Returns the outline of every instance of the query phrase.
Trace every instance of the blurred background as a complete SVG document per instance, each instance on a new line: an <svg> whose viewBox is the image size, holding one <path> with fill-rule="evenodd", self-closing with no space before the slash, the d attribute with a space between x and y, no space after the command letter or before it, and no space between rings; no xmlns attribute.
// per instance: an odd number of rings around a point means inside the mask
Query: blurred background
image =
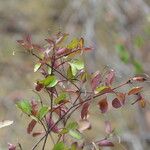
<svg viewBox="0 0 150 150"><path fill-rule="evenodd" d="M102 71L104 67L113 68L116 72L117 82L128 79L128 77L134 76L136 74L143 74L143 72L150 76L150 0L31 0L0 0L0 121L5 120L14 120L14 124L12 126L0 129L0 150L7 150L7 142L14 143L20 142L22 145L24 150L30 149L34 141L38 141L38 138L33 138L26 133L26 127L29 122L26 117L21 115L20 111L16 109L15 104L16 99L30 99L35 97L31 91L33 87L33 83L37 78L37 74L33 73L33 66L32 57L20 52L21 48L17 45L16 40L21 39L26 34L31 34L34 41L42 43L42 40L50 35L60 31L68 33L73 37L84 37L87 44L95 49L87 57L88 62L87 64L90 72L98 70ZM99 111L95 109L91 110L93 129L86 133L87 140L104 138L104 121L106 118L111 121L117 133L125 147L119 145L115 146L114 150L121 150L125 149L130 150L146 150L150 149L150 108L148 103L145 109L141 109L137 105L131 106L132 100L129 100L129 104L123 108L118 110L112 110L105 116L101 115ZM144 83L144 92L145 98L149 103L150 97L150 83Z"/></svg>

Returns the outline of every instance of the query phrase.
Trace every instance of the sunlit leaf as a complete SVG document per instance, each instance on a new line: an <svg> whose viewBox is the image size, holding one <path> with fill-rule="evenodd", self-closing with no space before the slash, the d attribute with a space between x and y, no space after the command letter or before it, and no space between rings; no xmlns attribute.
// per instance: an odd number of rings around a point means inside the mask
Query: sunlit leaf
<svg viewBox="0 0 150 150"><path fill-rule="evenodd" d="M131 89L128 93L128 95L131 95L136 94L142 91L143 87L135 87Z"/></svg>
<svg viewBox="0 0 150 150"><path fill-rule="evenodd" d="M100 86L95 89L95 94L100 93L105 93L103 94L107 93L110 93L114 91L108 86Z"/></svg>
<svg viewBox="0 0 150 150"><path fill-rule="evenodd" d="M42 106L39 111L37 115L37 116L40 120L48 113L49 109L50 108L46 106Z"/></svg>
<svg viewBox="0 0 150 150"><path fill-rule="evenodd" d="M69 130L73 130L78 128L78 123L76 122L71 122L65 127Z"/></svg>
<svg viewBox="0 0 150 150"><path fill-rule="evenodd" d="M79 40L76 38L74 38L67 46L68 49L74 49L78 47Z"/></svg>
<svg viewBox="0 0 150 150"><path fill-rule="evenodd" d="M65 146L63 142L59 142L55 144L52 150L65 150Z"/></svg>
<svg viewBox="0 0 150 150"><path fill-rule="evenodd" d="M53 75L50 75L48 76L44 79L38 82L40 83L47 87L54 87L58 82L57 78Z"/></svg>
<svg viewBox="0 0 150 150"><path fill-rule="evenodd" d="M108 109L108 104L106 96L105 98L101 100L98 102L99 108L101 111L101 113L106 113Z"/></svg>
<svg viewBox="0 0 150 150"><path fill-rule="evenodd" d="M135 76L137 77L133 77L132 80L134 81L143 82L147 80L145 77L139 76Z"/></svg>
<svg viewBox="0 0 150 150"><path fill-rule="evenodd" d="M77 70L80 70L84 68L84 62L81 60L74 60L70 62L69 63L71 67L72 75L75 76L77 72Z"/></svg>
<svg viewBox="0 0 150 150"><path fill-rule="evenodd" d="M12 125L13 123L13 121L9 120L3 120L5 121L0 121L0 128L1 128Z"/></svg>
<svg viewBox="0 0 150 150"><path fill-rule="evenodd" d="M31 112L32 108L30 103L28 102L30 101L24 100L23 101L17 102L16 106L21 109L21 111L28 114L28 115L32 113Z"/></svg>
<svg viewBox="0 0 150 150"><path fill-rule="evenodd" d="M60 94L54 101L55 104L59 104L63 101L66 100L67 96L68 97L67 93L64 92L60 93Z"/></svg>
<svg viewBox="0 0 150 150"><path fill-rule="evenodd" d="M38 71L41 66L41 63L36 63L38 64L35 64L34 68L34 72Z"/></svg>
<svg viewBox="0 0 150 150"><path fill-rule="evenodd" d="M74 138L80 140L82 137L82 135L79 131L75 130L69 130L69 135L70 135Z"/></svg>
<svg viewBox="0 0 150 150"><path fill-rule="evenodd" d="M48 74L50 75L52 70L51 67L48 66L47 69Z"/></svg>
<svg viewBox="0 0 150 150"><path fill-rule="evenodd" d="M146 101L143 99L141 99L137 102L139 102L140 107L145 108L146 104Z"/></svg>

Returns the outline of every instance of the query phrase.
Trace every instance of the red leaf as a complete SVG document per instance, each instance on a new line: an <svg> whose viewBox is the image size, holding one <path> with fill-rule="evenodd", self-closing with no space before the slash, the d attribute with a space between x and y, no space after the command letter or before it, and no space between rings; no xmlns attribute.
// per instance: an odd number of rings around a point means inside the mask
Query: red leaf
<svg viewBox="0 0 150 150"><path fill-rule="evenodd" d="M101 113L106 113L108 109L108 105L107 98L103 98L105 99L100 100L98 104L99 106L100 111L101 109Z"/></svg>
<svg viewBox="0 0 150 150"><path fill-rule="evenodd" d="M141 91L143 87L135 87L131 89L128 93L128 95L138 94L140 91L141 93Z"/></svg>
<svg viewBox="0 0 150 150"><path fill-rule="evenodd" d="M16 146L14 144L8 143L8 150L16 150Z"/></svg>
<svg viewBox="0 0 150 150"><path fill-rule="evenodd" d="M86 51L90 51L94 49L93 47L85 47L84 50Z"/></svg>
<svg viewBox="0 0 150 150"><path fill-rule="evenodd" d="M56 53L58 55L60 55L65 53L69 50L66 48L59 48Z"/></svg>
<svg viewBox="0 0 150 150"><path fill-rule="evenodd" d="M31 103L32 111L31 109L31 113L33 116L37 116L36 115L38 111L38 105L36 101L32 100Z"/></svg>
<svg viewBox="0 0 150 150"><path fill-rule="evenodd" d="M91 82L92 90L93 90L97 89L95 88L98 87L101 81L101 76L99 72L100 71L96 71L93 75L92 73L92 78Z"/></svg>
<svg viewBox="0 0 150 150"><path fill-rule="evenodd" d="M113 147L114 145L112 142L106 139L102 140L101 140L95 143L99 145L97 146L106 147Z"/></svg>
<svg viewBox="0 0 150 150"><path fill-rule="evenodd" d="M106 76L105 82L107 86L110 85L111 85L115 78L115 74L114 70L110 70L108 74Z"/></svg>
<svg viewBox="0 0 150 150"><path fill-rule="evenodd" d="M118 98L115 98L112 102L112 106L115 108L120 108L122 105L120 101L119 102Z"/></svg>
<svg viewBox="0 0 150 150"><path fill-rule="evenodd" d="M58 133L59 131L59 127L58 129L57 124L56 126L50 115L50 113L46 115L46 122L48 126L54 133Z"/></svg>
<svg viewBox="0 0 150 150"><path fill-rule="evenodd" d="M117 98L120 102L123 106L125 103L125 99L126 93L122 93L118 92L117 94Z"/></svg>
<svg viewBox="0 0 150 150"><path fill-rule="evenodd" d="M31 135L34 137L41 135L43 132L35 132Z"/></svg>
<svg viewBox="0 0 150 150"><path fill-rule="evenodd" d="M44 86L43 84L39 83L37 83L36 88L35 86L36 91L41 91Z"/></svg>
<svg viewBox="0 0 150 150"><path fill-rule="evenodd" d="M35 122L34 118L29 124L27 128L27 133L30 134L35 126L37 122L36 120Z"/></svg>
<svg viewBox="0 0 150 150"><path fill-rule="evenodd" d="M81 117L82 119L86 119L89 111L88 110L90 105L87 101L85 104L84 102L81 112Z"/></svg>
<svg viewBox="0 0 150 150"><path fill-rule="evenodd" d="M142 82L146 81L146 78L141 76L136 76L138 77L133 77L132 80L135 81Z"/></svg>

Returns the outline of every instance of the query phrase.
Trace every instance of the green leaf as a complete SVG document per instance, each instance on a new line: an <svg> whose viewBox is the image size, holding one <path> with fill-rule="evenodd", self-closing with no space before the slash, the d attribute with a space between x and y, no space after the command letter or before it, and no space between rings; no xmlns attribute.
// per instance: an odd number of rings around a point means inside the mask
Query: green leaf
<svg viewBox="0 0 150 150"><path fill-rule="evenodd" d="M25 100L18 102L16 105L18 108L22 110L22 112L27 113L29 116L31 113L31 111L32 109L30 104L29 101Z"/></svg>
<svg viewBox="0 0 150 150"><path fill-rule="evenodd" d="M81 133L79 131L75 130L69 130L69 135L70 135L74 138L80 140L82 137Z"/></svg>
<svg viewBox="0 0 150 150"><path fill-rule="evenodd" d="M48 76L44 79L38 82L40 83L47 87L54 87L58 82L57 78L56 77L52 75L53 76L50 75Z"/></svg>
<svg viewBox="0 0 150 150"><path fill-rule="evenodd" d="M71 66L69 66L69 68L67 70L67 77L69 80L74 79L74 77L72 73Z"/></svg>
<svg viewBox="0 0 150 150"><path fill-rule="evenodd" d="M64 128L58 133L61 134L65 134L69 132L68 129Z"/></svg>
<svg viewBox="0 0 150 150"><path fill-rule="evenodd" d="M46 106L42 106L44 107L41 107L37 115L40 120L48 113L49 109L50 108Z"/></svg>
<svg viewBox="0 0 150 150"><path fill-rule="evenodd" d="M116 46L116 51L119 55L120 59L125 63L128 63L130 58L130 54L128 52L125 48L124 45L120 44L119 44L117 45Z"/></svg>
<svg viewBox="0 0 150 150"><path fill-rule="evenodd" d="M65 150L65 146L63 142L58 142L60 143L56 143L53 148L52 150Z"/></svg>
<svg viewBox="0 0 150 150"><path fill-rule="evenodd" d="M100 92L107 88L110 88L107 86L101 86L97 87L95 91L99 93Z"/></svg>
<svg viewBox="0 0 150 150"><path fill-rule="evenodd" d="M74 60L70 62L69 63L71 67L72 75L75 76L77 72L77 70L85 69L84 68L84 62L81 60Z"/></svg>
<svg viewBox="0 0 150 150"><path fill-rule="evenodd" d="M74 49L78 47L79 40L76 38L74 38L67 46L68 49Z"/></svg>
<svg viewBox="0 0 150 150"><path fill-rule="evenodd" d="M68 94L67 96L67 93L62 92L54 101L55 104L59 104L60 103L67 98Z"/></svg>
<svg viewBox="0 0 150 150"><path fill-rule="evenodd" d="M134 68L135 72L135 73L139 74L137 73L142 73L143 72L143 68L141 63L136 60L134 60L133 63Z"/></svg>
<svg viewBox="0 0 150 150"><path fill-rule="evenodd" d="M52 68L48 66L47 70L48 74L51 74L52 69L50 69Z"/></svg>
<svg viewBox="0 0 150 150"><path fill-rule="evenodd" d="M41 66L41 63L36 63L38 64L35 64L34 68L34 72L38 71Z"/></svg>
<svg viewBox="0 0 150 150"><path fill-rule="evenodd" d="M74 130L78 128L78 123L76 122L71 122L65 127L69 130Z"/></svg>
<svg viewBox="0 0 150 150"><path fill-rule="evenodd" d="M77 69L75 65L71 63L70 64L73 77L74 76L77 74Z"/></svg>

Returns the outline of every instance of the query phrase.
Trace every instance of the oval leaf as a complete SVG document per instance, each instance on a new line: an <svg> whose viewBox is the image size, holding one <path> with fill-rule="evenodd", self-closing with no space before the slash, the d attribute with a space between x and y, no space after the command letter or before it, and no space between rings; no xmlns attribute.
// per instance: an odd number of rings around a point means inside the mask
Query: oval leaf
<svg viewBox="0 0 150 150"><path fill-rule="evenodd" d="M113 147L114 145L112 142L106 139L102 140L101 140L97 142L98 146L103 147Z"/></svg>
<svg viewBox="0 0 150 150"><path fill-rule="evenodd" d="M108 105L107 98L103 98L105 99L100 100L98 104L99 106L100 111L101 109L101 113L106 113L108 109Z"/></svg>
<svg viewBox="0 0 150 150"><path fill-rule="evenodd" d="M128 95L131 95L136 94L140 92L141 92L141 91L143 87L135 87L131 89L128 93Z"/></svg>
<svg viewBox="0 0 150 150"><path fill-rule="evenodd" d="M65 146L63 142L59 142L55 144L52 150L65 150Z"/></svg>
<svg viewBox="0 0 150 150"><path fill-rule="evenodd" d="M81 117L82 119L86 119L88 114L88 110L90 105L87 101L85 104L84 102L81 112Z"/></svg>
<svg viewBox="0 0 150 150"><path fill-rule="evenodd" d="M115 108L120 108L122 105L120 101L116 98L112 101L112 106Z"/></svg>
<svg viewBox="0 0 150 150"><path fill-rule="evenodd" d="M74 138L80 140L82 137L81 133L79 131L75 130L69 130L69 135L70 135Z"/></svg>
<svg viewBox="0 0 150 150"><path fill-rule="evenodd" d="M19 102L15 105L23 111L21 112L27 113L29 116L31 113L32 107L31 106L29 102L30 101L24 100Z"/></svg>
<svg viewBox="0 0 150 150"><path fill-rule="evenodd" d="M34 118L29 124L27 128L27 133L30 134L35 126L37 122L36 120L35 122Z"/></svg>

